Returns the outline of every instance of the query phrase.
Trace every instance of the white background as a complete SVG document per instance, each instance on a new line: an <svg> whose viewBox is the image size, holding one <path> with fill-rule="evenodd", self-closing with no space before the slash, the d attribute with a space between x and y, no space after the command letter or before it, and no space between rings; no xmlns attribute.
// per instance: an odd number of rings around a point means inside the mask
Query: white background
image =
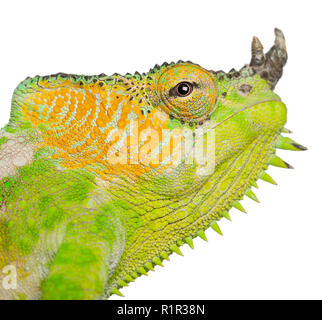
<svg viewBox="0 0 322 320"><path fill-rule="evenodd" d="M167 1L124 1L70 1L17 1L0 1L0 127L4 126L9 118L11 95L16 85L27 76L42 75L60 72L86 74L140 72L148 71L154 64L179 60L191 60L208 69L229 71L233 67L238 69L250 61L250 45L253 34L259 36L267 50L274 43L273 27L279 27L284 31L287 41L289 60L283 76L276 90L288 107L288 127L294 131L292 138L308 147L307 152L293 152L279 151L279 155L294 166L295 170L272 168L268 171L280 185L274 186L260 181L257 194L262 203L257 204L247 199L241 203L249 211L246 215L232 208L231 213L233 222L223 221L220 225L225 237L220 237L212 231L207 231L208 243L199 239L195 241L195 250L182 246L185 257L171 255L171 262L165 262L165 268L156 267L156 272L140 278L122 291L128 299L295 299L322 298L322 268L321 151L322 147L321 126L322 107L321 32L321 12L320 1L227 1Z"/></svg>

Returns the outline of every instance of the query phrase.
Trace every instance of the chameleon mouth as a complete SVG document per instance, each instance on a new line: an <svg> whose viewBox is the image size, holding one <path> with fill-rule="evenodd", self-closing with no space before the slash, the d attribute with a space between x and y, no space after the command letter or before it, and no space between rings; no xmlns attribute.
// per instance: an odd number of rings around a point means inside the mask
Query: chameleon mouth
<svg viewBox="0 0 322 320"><path fill-rule="evenodd" d="M274 100L268 99L259 103L255 103L244 107L242 109L238 110L230 115L226 117L226 118L219 122L212 124L206 128L205 133L206 133L219 126L230 119L231 118L247 110L248 109L260 106L265 106L265 104L270 102L275 103L282 103L278 100Z"/></svg>

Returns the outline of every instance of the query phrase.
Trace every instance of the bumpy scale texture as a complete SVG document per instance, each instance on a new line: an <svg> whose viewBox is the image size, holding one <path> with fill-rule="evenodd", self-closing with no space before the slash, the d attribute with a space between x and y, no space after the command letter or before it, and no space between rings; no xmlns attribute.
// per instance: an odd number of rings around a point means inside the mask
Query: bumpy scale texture
<svg viewBox="0 0 322 320"><path fill-rule="evenodd" d="M18 85L13 95L11 116L8 125L0 131L0 270L9 265L15 266L17 275L17 288L0 288L0 299L104 299L113 294L121 294L119 289L158 265L173 252L181 254L179 247L185 243L193 248L193 238L197 236L205 239L204 231L210 226L221 235L217 221L224 217L230 219L228 212L232 206L244 211L239 201L246 195L258 201L251 189L259 178L274 183L273 179L265 172L269 164L287 168L291 167L275 155L275 147L299 151L306 148L281 135L286 119L286 107L273 91L287 59L284 35L277 28L275 45L265 55L259 39L253 38L251 63L239 71L219 72L210 71L190 62L166 63L142 74L84 76L61 74L28 78ZM205 145L205 138L215 137L207 147L206 162L213 165L212 169L201 174L200 170L206 166L181 154L184 134L191 134L191 145L196 147L198 138Z"/></svg>

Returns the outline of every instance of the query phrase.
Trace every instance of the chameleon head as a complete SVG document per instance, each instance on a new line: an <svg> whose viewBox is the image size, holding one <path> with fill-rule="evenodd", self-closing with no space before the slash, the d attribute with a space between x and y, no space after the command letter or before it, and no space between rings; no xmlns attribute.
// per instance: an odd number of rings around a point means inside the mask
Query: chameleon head
<svg viewBox="0 0 322 320"><path fill-rule="evenodd" d="M156 66L146 74L141 74L85 76L61 74L42 77L28 78L19 85L14 93L10 123L11 128L36 128L40 134L35 148L49 148L53 158L58 160L61 167L71 169L84 168L102 177L106 181L116 179L123 175L147 178L153 185L154 192L171 193L184 191L201 185L207 175L214 173L214 168L242 151L246 152L253 145L268 145L268 141L279 134L286 120L286 111L285 107L273 90L282 73L287 57L284 37L281 30L275 29L276 38L274 46L264 55L262 44L254 37L252 45L252 58L250 64L245 66L238 72L234 70L227 73L210 71L190 62L165 63L161 66ZM161 179L163 187L159 188Z"/></svg>
<svg viewBox="0 0 322 320"><path fill-rule="evenodd" d="M243 67L240 71L232 70L228 73L210 71L190 62L178 62L155 67L149 72L145 91L147 101L153 105L153 112L147 116L151 119L169 119L162 128L166 130L170 128L176 137L171 143L166 134L162 145L171 144L170 157L163 156L159 168L163 167L168 158L184 160L172 162L170 166L166 165L167 171L175 170L177 174L185 176L186 185L181 182L179 187L175 180L168 181L169 192L180 189L184 191L194 186L190 179L191 175L199 182L205 178L191 174L199 172L206 176L214 172L215 166L258 144L264 144L280 133L286 120L286 109L280 98L273 90L282 73L283 67L287 60L287 56L284 36L280 30L275 29L276 40L274 45L265 55L259 39L254 36L252 44L252 56L250 64ZM197 170L205 166L207 170ZM188 162L190 166L184 165Z"/></svg>

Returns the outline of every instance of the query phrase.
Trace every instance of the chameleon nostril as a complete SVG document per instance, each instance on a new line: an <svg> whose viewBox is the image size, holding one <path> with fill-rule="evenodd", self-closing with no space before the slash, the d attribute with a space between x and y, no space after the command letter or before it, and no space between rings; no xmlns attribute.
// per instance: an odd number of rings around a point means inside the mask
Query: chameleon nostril
<svg viewBox="0 0 322 320"><path fill-rule="evenodd" d="M239 94L243 96L247 95L251 90L252 88L252 86L248 84L244 84L240 86L238 90Z"/></svg>

